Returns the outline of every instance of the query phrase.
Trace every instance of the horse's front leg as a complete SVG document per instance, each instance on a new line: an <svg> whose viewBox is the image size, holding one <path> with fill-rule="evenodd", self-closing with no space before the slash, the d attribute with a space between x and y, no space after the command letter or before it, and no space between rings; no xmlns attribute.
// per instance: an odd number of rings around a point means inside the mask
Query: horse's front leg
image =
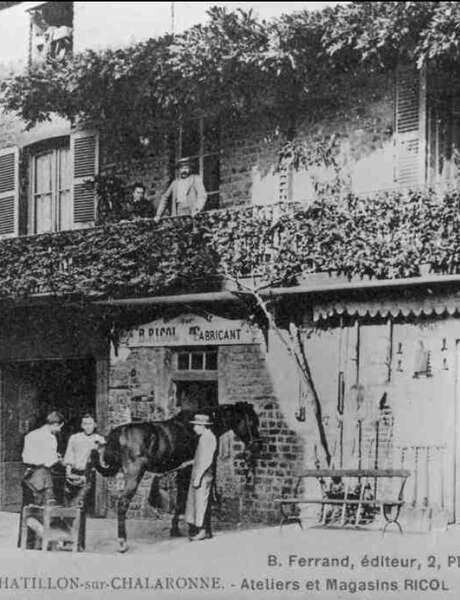
<svg viewBox="0 0 460 600"><path fill-rule="evenodd" d="M118 500L118 532L119 552L122 553L128 551L126 525L126 516L130 503L136 492L139 484L145 472L145 464L137 462L128 467L125 472L125 487Z"/></svg>

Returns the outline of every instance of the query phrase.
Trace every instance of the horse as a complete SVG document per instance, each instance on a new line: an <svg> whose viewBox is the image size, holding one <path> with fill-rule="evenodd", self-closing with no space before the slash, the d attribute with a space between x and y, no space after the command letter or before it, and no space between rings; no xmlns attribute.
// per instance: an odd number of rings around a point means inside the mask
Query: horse
<svg viewBox="0 0 460 600"><path fill-rule="evenodd" d="M130 503L145 473L164 474L180 468L182 464L193 460L198 440L190 422L196 412L184 410L164 421L141 422L133 422L115 427L108 436L106 445L98 451L93 450L91 458L94 467L103 476L113 476L122 470L125 476L125 486L118 500L118 532L119 552L127 551L126 514ZM252 405L246 402L239 402L235 404L224 404L207 411L213 423L212 429L217 438L231 429L242 440L248 452L254 454L258 451L260 440L258 429L259 420ZM178 478L178 497L172 523L171 535L178 534L178 519L185 502L191 471L189 467L186 474L185 468Z"/></svg>

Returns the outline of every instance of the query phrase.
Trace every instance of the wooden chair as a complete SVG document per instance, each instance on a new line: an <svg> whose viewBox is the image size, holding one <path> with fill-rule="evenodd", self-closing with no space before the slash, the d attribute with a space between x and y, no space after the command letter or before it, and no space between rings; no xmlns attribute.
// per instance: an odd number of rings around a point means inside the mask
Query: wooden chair
<svg viewBox="0 0 460 600"><path fill-rule="evenodd" d="M48 504L44 506L32 505L28 505L23 508L22 520L21 543L20 547L27 550L27 545L28 529L32 530L41 542L41 551L47 551L50 545L56 549L67 549L77 553L78 549L78 542L81 514L81 510L76 507L65 507L58 505Z"/></svg>

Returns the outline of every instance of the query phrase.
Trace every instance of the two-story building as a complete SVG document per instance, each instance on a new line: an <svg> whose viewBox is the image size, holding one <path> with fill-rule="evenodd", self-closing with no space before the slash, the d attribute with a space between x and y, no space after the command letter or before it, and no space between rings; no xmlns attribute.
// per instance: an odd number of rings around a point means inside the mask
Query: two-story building
<svg viewBox="0 0 460 600"><path fill-rule="evenodd" d="M428 271L430 259L416 245L425 244L420 223L404 233L397 217L381 234L378 221L387 219L381 193L435 185L440 189L456 184L460 129L457 88L432 69L407 64L394 69L370 74L360 89L347 89L341 107L323 111L302 115L295 134L307 148L318 148L318 139L330 143L331 162L314 156L306 168L296 170L278 158L279 148L265 118L240 125L203 114L179 123L162 148L134 159L130 146L121 139L119 149L107 144L103 132L72 127L68 121L57 117L27 130L13 113L0 115L0 264L15 293L4 294L0 327L1 403L1 508L17 509L21 473L20 455L23 436L52 406L61 409L69 420L93 409L103 432L125 421L162 418L185 406L197 409L218 403L251 402L259 414L264 445L253 479L247 480L239 442L230 433L220 441L219 481L230 517L270 521L277 513L272 499L292 486L294 471L323 458L305 384L289 353L272 332L265 338L255 325L248 325L249 308L232 287L206 281L190 287L189 280L150 294L141 268L138 291L127 285L125 293L94 294L81 273L97 272L100 280L116 266L118 249L117 227L97 227L98 201L93 179L100 174L118 176L128 185L141 180L155 205L171 180L176 159L191 158L205 185L212 228L227 230L229 221L244 230L246 220L262 223L265 232L251 249L235 229L234 246L243 255L244 276L255 275L251 264L272 259L284 242L275 222L282 214L294 229L321 194L339 178L342 192L363 199L363 207L349 205L354 222L375 233L368 263L395 263L378 278L349 276L330 273L330 260L308 267L309 256L331 253L331 247L314 248L315 234L299 225L291 251L306 260L303 274L289 285L273 285L262 293L284 331L291 320L298 326L323 409L323 422L334 464L343 466L406 465L417 473L416 500L446 505L455 521L460 507L458 359L459 355L458 278L454 270L447 275ZM53 55L132 42L170 30L170 7L156 19L156 3L112 3L104 14L105 29L94 29L103 3L73 2L5 3L0 12L0 27L14 36L15 56L3 66L4 74ZM120 226L132 244L138 226L139 254L131 256L136 273L156 235L154 222ZM114 508L117 482L98 486L96 508L100 515ZM415 247L412 267L405 275L398 267L395 238ZM147 516L147 481L132 503L132 514ZM173 234L176 252L188 257ZM57 280L64 286L64 294L52 287ZM182 3L175 3L176 27ZM138 142L148 146L149 130ZM420 209L427 222L431 212ZM311 246L302 247L303 234ZM350 230L354 243L360 234ZM328 229L327 218L318 228ZM335 243L345 248L347 239Z"/></svg>

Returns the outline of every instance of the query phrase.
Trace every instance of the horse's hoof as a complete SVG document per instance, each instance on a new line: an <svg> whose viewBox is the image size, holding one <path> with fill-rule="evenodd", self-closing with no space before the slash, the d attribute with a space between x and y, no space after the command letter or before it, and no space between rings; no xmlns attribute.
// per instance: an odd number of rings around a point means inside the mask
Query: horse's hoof
<svg viewBox="0 0 460 600"><path fill-rule="evenodd" d="M181 533L178 529L173 530L172 528L170 531L170 537L183 537Z"/></svg>
<svg viewBox="0 0 460 600"><path fill-rule="evenodd" d="M124 553L128 550L128 546L125 540L119 540L119 547L118 552L120 553Z"/></svg>

